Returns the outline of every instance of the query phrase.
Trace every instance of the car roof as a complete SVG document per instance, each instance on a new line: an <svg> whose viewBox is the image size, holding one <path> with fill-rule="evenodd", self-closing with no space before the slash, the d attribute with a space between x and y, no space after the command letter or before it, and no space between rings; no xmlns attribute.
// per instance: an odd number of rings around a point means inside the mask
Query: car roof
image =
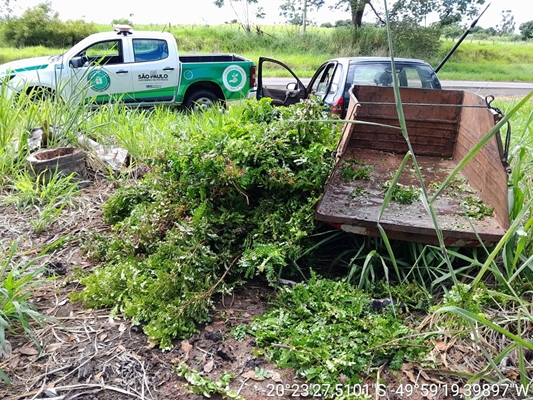
<svg viewBox="0 0 533 400"><path fill-rule="evenodd" d="M331 61L335 61L343 63L351 62L372 63L385 63L383 62L391 63L391 57L365 56L358 56L356 57L340 57L329 60ZM418 59L408 58L394 58L395 62L407 64L408 63L430 65L426 61Z"/></svg>
<svg viewBox="0 0 533 400"><path fill-rule="evenodd" d="M137 38L135 37L148 38L155 38L159 39L165 37L165 38L173 36L169 32L146 31L141 30L137 31L133 30L132 33L125 35L126 37ZM108 40L117 38L122 36L122 33L114 31L108 31L104 32L99 32L91 35L86 38L94 41L97 40Z"/></svg>

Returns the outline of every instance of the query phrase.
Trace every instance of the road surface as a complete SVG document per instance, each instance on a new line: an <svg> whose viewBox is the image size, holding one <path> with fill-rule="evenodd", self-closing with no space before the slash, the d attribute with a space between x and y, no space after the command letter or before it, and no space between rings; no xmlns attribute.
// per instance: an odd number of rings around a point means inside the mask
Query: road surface
<svg viewBox="0 0 533 400"><path fill-rule="evenodd" d="M457 81L443 80L441 83L444 89L464 90L473 92L483 96L492 95L496 97L509 96L524 96L533 91L533 82L500 82L478 81ZM279 86L283 87L295 80L290 78L262 78L267 86ZM301 81L307 85L311 78L305 78Z"/></svg>

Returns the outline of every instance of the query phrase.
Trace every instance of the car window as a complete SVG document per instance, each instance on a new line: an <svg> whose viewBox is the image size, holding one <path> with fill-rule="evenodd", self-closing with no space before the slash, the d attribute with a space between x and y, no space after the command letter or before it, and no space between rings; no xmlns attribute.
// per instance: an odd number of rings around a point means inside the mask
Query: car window
<svg viewBox="0 0 533 400"><path fill-rule="evenodd" d="M418 70L416 68L408 67L404 67L403 70L405 74L407 81L407 85L408 87L421 88L423 87Z"/></svg>
<svg viewBox="0 0 533 400"><path fill-rule="evenodd" d="M329 93L336 93L338 89L339 85L341 85L342 73L342 65L337 63L337 67L335 69L332 79L332 84L330 88Z"/></svg>
<svg viewBox="0 0 533 400"><path fill-rule="evenodd" d="M133 47L135 62L139 62L156 61L164 59L168 57L168 45L165 40L157 39L133 39Z"/></svg>
<svg viewBox="0 0 533 400"><path fill-rule="evenodd" d="M83 56L87 57L88 61L91 65L105 65L120 64L124 63L122 49L122 40L112 40L110 41L105 41L96 43L88 47L78 54L78 56Z"/></svg>
<svg viewBox="0 0 533 400"><path fill-rule="evenodd" d="M379 83L379 78L382 74L386 73L384 66L376 64L373 65L370 64L366 65L356 65L354 71L352 85L377 85L376 78L378 78Z"/></svg>
<svg viewBox="0 0 533 400"><path fill-rule="evenodd" d="M382 64L368 64L364 65L356 65L354 68L353 78L351 84L356 85L365 85L392 86L393 82L393 78L390 67ZM398 80L401 87L424 88L435 88L431 70L425 66L417 65L410 65L404 66L400 64L396 64Z"/></svg>
<svg viewBox="0 0 533 400"><path fill-rule="evenodd" d="M333 75L335 71L334 70L337 63L331 63L324 66L323 71L319 74L318 78L313 81L311 88L309 92L317 96L323 97L327 94L326 92L329 86ZM336 79L340 79L338 76Z"/></svg>

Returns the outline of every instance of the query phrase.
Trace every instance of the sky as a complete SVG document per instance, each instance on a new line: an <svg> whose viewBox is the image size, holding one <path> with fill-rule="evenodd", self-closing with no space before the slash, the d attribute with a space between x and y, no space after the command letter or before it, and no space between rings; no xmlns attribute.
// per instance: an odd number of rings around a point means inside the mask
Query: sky
<svg viewBox="0 0 533 400"><path fill-rule="evenodd" d="M234 11L229 5L220 9L213 4L213 0L144 0L88 0L75 2L71 0L49 0L53 10L58 12L60 20L83 19L88 22L103 23L110 23L114 19L127 18L135 24L221 24L236 19L236 12L242 20L246 14L243 1L238 2ZM503 10L510 10L515 19L517 31L520 24L527 21L533 20L533 16L530 12L530 0L489 0L485 3L490 5L477 25L485 28L494 27L501 22L501 14ZM266 24L283 23L283 18L279 16L279 6L284 0L259 0L260 5L265 9L267 19L261 20L252 19L251 23ZM308 16L319 25L324 22L329 22L333 23L338 20L351 18L348 12L330 11L327 7L323 7L319 12L313 12ZM12 0L15 7L15 14L20 15L25 9L38 5L46 0ZM369 8L364 20L371 22L371 12ZM326 4L333 4L335 0L327 0ZM387 4L391 7L393 0L389 0ZM469 24L471 20L463 22Z"/></svg>

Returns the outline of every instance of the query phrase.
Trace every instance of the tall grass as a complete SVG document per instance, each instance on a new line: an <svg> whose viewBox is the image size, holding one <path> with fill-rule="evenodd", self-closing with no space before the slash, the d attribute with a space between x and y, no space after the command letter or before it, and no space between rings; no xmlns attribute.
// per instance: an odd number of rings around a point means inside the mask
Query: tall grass
<svg viewBox="0 0 533 400"><path fill-rule="evenodd" d="M35 306L31 301L33 289L45 283L50 278L42 278L46 268L38 265L41 256L28 259L17 255L18 244L15 242L8 244L0 242L0 341L1 353L10 355L12 347L6 337L6 333L15 333L21 330L30 337L40 351L41 347L30 322L35 322L41 325L52 319L36 310ZM9 380L6 374L0 369L0 378L9 384Z"/></svg>

